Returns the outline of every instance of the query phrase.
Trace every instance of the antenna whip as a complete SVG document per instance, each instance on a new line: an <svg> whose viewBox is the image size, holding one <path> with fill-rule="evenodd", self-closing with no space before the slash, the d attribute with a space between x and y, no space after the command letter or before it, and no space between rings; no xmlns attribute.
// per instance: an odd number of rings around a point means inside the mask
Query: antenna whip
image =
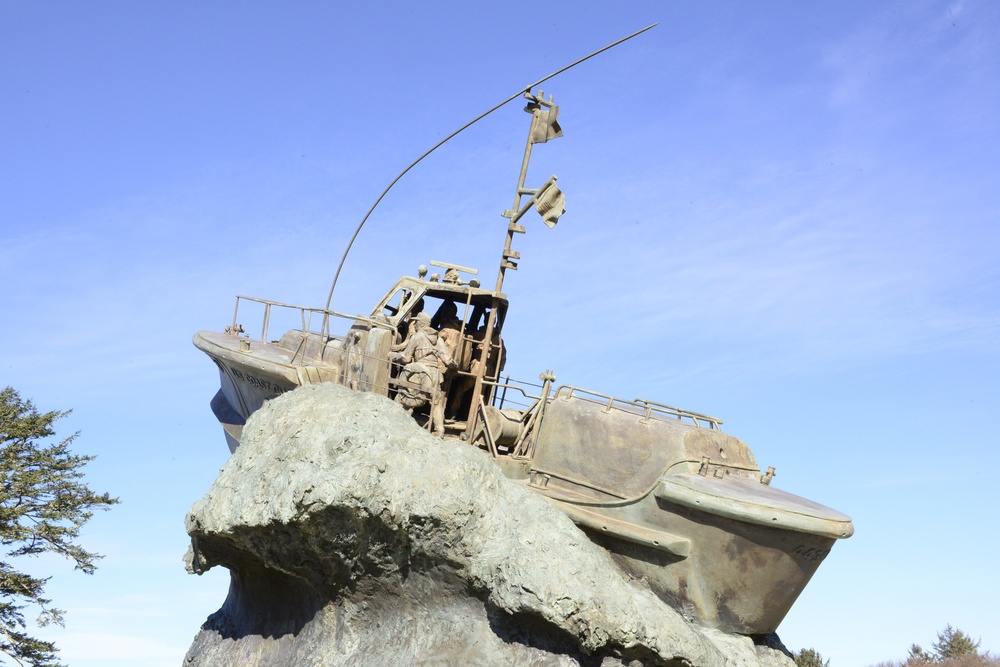
<svg viewBox="0 0 1000 667"><path fill-rule="evenodd" d="M472 125L533 88L579 64L595 56L643 33L658 25L657 22L618 40L591 53L519 90L509 97L467 123L443 139L428 150L398 174L379 196L358 225L351 238L339 263L326 303L326 310L329 310L332 299L342 268L351 249L362 228L372 213L393 186L409 171L438 148Z"/></svg>

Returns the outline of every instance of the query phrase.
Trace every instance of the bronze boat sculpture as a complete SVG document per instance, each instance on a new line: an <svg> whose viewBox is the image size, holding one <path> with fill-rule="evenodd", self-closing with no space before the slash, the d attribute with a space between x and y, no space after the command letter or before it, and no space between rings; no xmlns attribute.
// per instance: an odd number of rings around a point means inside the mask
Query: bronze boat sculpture
<svg viewBox="0 0 1000 667"><path fill-rule="evenodd" d="M199 332L193 342L218 365L222 387L210 403L232 451L239 445L243 423L266 400L306 383L331 382L393 398L437 436L462 440L491 456L507 477L546 497L566 514L627 573L698 624L753 636L774 631L836 541L853 535L852 521L842 513L772 487L773 467L762 473L748 445L721 430L720 419L644 399L627 400L567 385L557 386L550 370L540 375L541 385L502 379L505 351L501 335L509 303L502 289L506 271L516 269L519 255L511 246L516 234L525 232L520 219L534 208L551 227L565 208L554 176L538 189L524 188L532 146L561 135L557 105L530 91L524 94L532 121L512 210L505 211L507 234L494 289L482 287L473 268L431 261L444 272L430 275L422 265L416 277L402 277L366 316L347 316L328 308L310 308L239 296L232 322L223 332ZM292 309L302 325L269 340L269 321L275 309ZM264 311L261 337L247 335L237 320L249 302ZM332 335L333 323L345 319L345 335Z"/></svg>

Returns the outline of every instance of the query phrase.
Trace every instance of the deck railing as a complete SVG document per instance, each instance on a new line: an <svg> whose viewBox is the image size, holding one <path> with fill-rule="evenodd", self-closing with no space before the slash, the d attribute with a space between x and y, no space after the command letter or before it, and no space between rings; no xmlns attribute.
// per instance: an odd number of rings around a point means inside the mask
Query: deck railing
<svg viewBox="0 0 1000 667"><path fill-rule="evenodd" d="M662 421L668 419L680 420L688 422L697 427L721 430L722 420L706 415L640 398L629 400L568 385L562 385L556 390L554 399L562 398L569 399L574 397L605 405L605 412L616 410L636 415L641 417L640 421L646 423L653 419Z"/></svg>
<svg viewBox="0 0 1000 667"><path fill-rule="evenodd" d="M685 421L697 427L721 430L722 420L714 417L641 398L629 400L569 385L561 385L545 399L546 403L561 398L568 399L577 398L605 405L605 411L617 410L638 416L643 424L653 420L662 421L668 419ZM264 309L260 340L267 343L272 307L299 311L303 334L316 333L325 338L330 336L330 317L341 318L353 323L358 321L367 322L373 327L393 328L388 322L364 316L350 315L327 309L301 306L245 295L237 295L232 324L230 331L237 332L240 326L238 322L241 301L261 304ZM491 388L491 404L501 410L508 404L522 411L536 408L543 397L544 385L512 379L508 376L505 380L485 378L483 384ZM323 317L318 333L311 329L315 317ZM519 395L520 400L508 393Z"/></svg>
<svg viewBox="0 0 1000 667"><path fill-rule="evenodd" d="M342 318L351 322L362 321L388 329L391 325L368 317L357 315L350 315L327 309L294 305L266 299L241 295L237 295L231 330L235 332L239 326L239 312L241 300L256 303L262 304L264 308L261 336L260 340L267 343L272 307L282 308L299 311L303 332L312 332L312 322L314 316L322 316L322 321L319 331L312 333L318 333L323 336L330 336L330 328L329 323L331 317Z"/></svg>

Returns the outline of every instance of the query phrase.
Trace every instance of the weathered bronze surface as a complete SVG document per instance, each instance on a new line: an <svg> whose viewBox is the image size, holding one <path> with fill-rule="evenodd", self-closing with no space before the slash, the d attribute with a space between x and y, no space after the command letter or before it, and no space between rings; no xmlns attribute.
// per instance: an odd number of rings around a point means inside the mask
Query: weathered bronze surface
<svg viewBox="0 0 1000 667"><path fill-rule="evenodd" d="M851 519L834 510L771 487L773 468L762 474L749 446L721 430L722 420L643 399L625 400L566 385L555 387L552 371L540 374L541 385L501 379L506 353L501 334L509 303L502 290L506 270L515 270L521 255L511 247L516 234L526 231L520 220L534 207L551 228L566 209L554 175L537 190L524 187L532 146L559 137L558 108L550 99L526 93L532 121L512 208L502 214L509 220L494 290L482 288L473 268L431 261L445 272L401 278L366 317L349 317L332 310L239 297L232 323L222 332L199 332L193 340L220 368L221 388L211 403L232 452L238 446L245 420L267 400L301 385L327 381L396 399L420 424L441 437L461 439L488 452L507 476L540 494L564 511L630 575L696 622L730 632L760 634L774 631L836 540L853 534ZM267 329L273 308L293 309L301 315L302 327L270 340ZM261 337L252 339L238 322L241 303L260 303L265 311ZM344 336L331 335L333 321L344 320ZM521 408L511 407L509 399L516 396Z"/></svg>

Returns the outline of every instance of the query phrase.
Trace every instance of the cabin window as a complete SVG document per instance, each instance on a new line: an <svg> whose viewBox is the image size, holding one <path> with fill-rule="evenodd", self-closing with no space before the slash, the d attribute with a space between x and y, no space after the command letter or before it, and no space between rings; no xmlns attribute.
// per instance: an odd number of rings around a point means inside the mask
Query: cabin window
<svg viewBox="0 0 1000 667"><path fill-rule="evenodd" d="M395 292L385 303L383 307L383 314L388 318L395 318L405 303L409 294L408 291L400 289Z"/></svg>
<svg viewBox="0 0 1000 667"><path fill-rule="evenodd" d="M411 290L399 289L386 300L382 308L382 314L388 319L393 320L401 324L406 320L425 309L423 306L424 299Z"/></svg>

